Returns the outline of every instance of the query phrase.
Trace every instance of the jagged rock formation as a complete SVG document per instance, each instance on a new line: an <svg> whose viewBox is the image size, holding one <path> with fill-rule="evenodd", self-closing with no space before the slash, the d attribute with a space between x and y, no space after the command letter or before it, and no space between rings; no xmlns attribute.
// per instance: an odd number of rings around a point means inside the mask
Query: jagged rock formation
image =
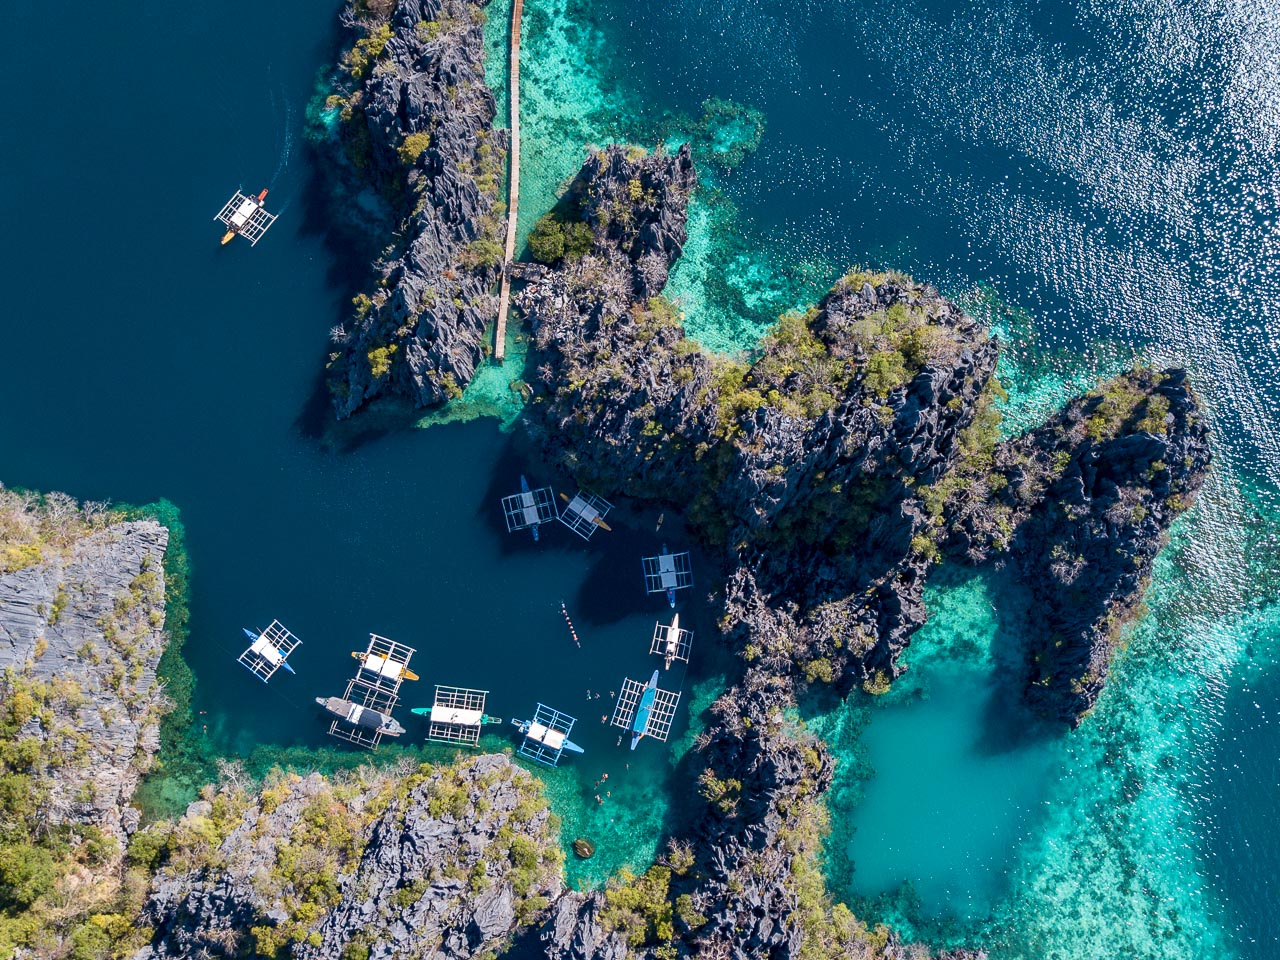
<svg viewBox="0 0 1280 960"><path fill-rule="evenodd" d="M824 747L786 720L801 685L818 681L882 691L900 669L895 660L925 617L921 596L927 571L942 546L963 548L974 560L1011 548L1061 631L1037 657L1043 674L1028 695L1042 710L1073 719L1096 698L1114 642L1105 629L1131 611L1167 525L1194 493L1209 457L1203 431L1181 372L1133 373L1108 394L1078 401L1044 430L998 446L996 343L936 291L896 274L850 273L813 310L782 318L750 365L709 357L684 337L676 311L657 295L684 238L685 203L694 178L686 159L611 148L591 156L573 187L567 215L589 225L592 242L580 259L529 269L516 302L533 325L537 388L529 425L582 481L599 489L686 505L708 542L721 545L727 573L720 627L745 658L743 678L717 702L691 767L707 806L684 842L691 857L663 881L668 910L654 906L650 926L619 936L613 893L565 896L540 931L542 946L552 958L613 957L652 938L653 924L673 923L678 942L700 955L743 957L848 956L902 956L903 948L887 930L869 931L826 896L815 863L832 763ZM1076 681L1066 702L1060 692L1067 675Z"/></svg>
<svg viewBox="0 0 1280 960"><path fill-rule="evenodd" d="M1098 699L1123 627L1139 605L1155 559L1172 521L1195 501L1211 460L1206 428L1183 370L1156 371L1139 367L1070 402L1045 425L998 446L988 472L947 493L945 530L952 547L975 563L1008 550L1034 597L1043 625L1040 644L1028 651L1028 700L1042 714L1076 725Z"/></svg>
<svg viewBox="0 0 1280 960"><path fill-rule="evenodd" d="M619 477L628 477L627 493L678 501L693 494L693 478L670 469L671 457L692 457L696 448L709 442L717 414L710 392L713 368L708 357L684 341L677 311L660 297L670 265L679 255L686 240L685 213L695 179L688 147L673 155L615 146L591 155L566 194L574 218L591 226L595 242L581 259L568 258L554 270L530 265L523 274L527 282L512 301L532 324L531 365L536 371L546 441L588 484L615 487Z"/></svg>
<svg viewBox="0 0 1280 960"><path fill-rule="evenodd" d="M125 845L135 835L140 811L131 805L139 779L152 765L159 743L159 722L170 705L156 676L171 625L165 561L181 537L139 512L112 511L100 503L79 504L67 495L9 491L0 485L0 785L0 957L32 958L105 955L109 944L127 939L140 902L134 895L146 883L125 860Z"/></svg>
<svg viewBox="0 0 1280 960"><path fill-rule="evenodd" d="M193 805L165 842L168 864L160 868L143 918L155 931L152 944L137 956L144 958L273 954L286 947L294 958L431 956L463 959L499 949L514 930L544 908L560 891L560 855L537 781L500 755L485 755L448 767L431 767L331 782L318 775L284 778L255 795L233 784Z"/></svg>
<svg viewBox="0 0 1280 960"><path fill-rule="evenodd" d="M782 665L797 661L827 681L847 675L849 683L895 673L895 657L925 617L921 600L926 562L912 541L927 529L927 519L912 498L912 487L933 483L956 463L994 370L997 346L971 320L931 289L897 275L852 272L810 313L785 318L750 367L711 357L684 336L676 310L658 296L685 239L684 216L694 177L688 152L649 155L615 146L591 155L569 192L575 215L592 229L594 244L582 259L526 272L529 282L515 299L533 327L541 428L548 446L588 485L692 507L709 539L733 546L728 619L752 632L740 642Z"/></svg>
<svg viewBox="0 0 1280 960"><path fill-rule="evenodd" d="M482 356L483 331L497 311L491 290L503 254L499 239L503 210L495 201L503 182L506 134L492 129L496 103L484 80L483 5L456 0L402 0L398 3L355 2L345 11L344 22L358 39L345 55L317 129L326 164L346 186L347 205L385 211L379 246L393 238L374 267L376 280L370 293L356 296L354 316L333 331L334 346L328 362L327 383L338 418L348 417L368 400L383 394L397 394L422 407L456 396L472 377ZM379 198L372 205L358 192L357 183L373 188Z"/></svg>
<svg viewBox="0 0 1280 960"><path fill-rule="evenodd" d="M35 563L0 574L0 670L4 670L3 692L16 740L38 744L27 772L41 783L42 815L50 824L89 824L120 840L136 825L137 811L129 806L136 785L158 748L158 726L165 699L156 681L156 667L164 646L165 587L162 566L169 532L155 521L109 523L104 515L88 520L76 509L63 522L70 526L62 543L45 542Z"/></svg>

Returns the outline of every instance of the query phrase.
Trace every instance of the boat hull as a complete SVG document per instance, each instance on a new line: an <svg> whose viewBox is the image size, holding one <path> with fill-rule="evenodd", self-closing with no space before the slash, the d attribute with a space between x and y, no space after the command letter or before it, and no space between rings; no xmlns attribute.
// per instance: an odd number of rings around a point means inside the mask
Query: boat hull
<svg viewBox="0 0 1280 960"><path fill-rule="evenodd" d="M337 697L316 697L314 701L329 713L348 723L362 728L380 732L386 736L399 736L405 733L405 728L389 715Z"/></svg>

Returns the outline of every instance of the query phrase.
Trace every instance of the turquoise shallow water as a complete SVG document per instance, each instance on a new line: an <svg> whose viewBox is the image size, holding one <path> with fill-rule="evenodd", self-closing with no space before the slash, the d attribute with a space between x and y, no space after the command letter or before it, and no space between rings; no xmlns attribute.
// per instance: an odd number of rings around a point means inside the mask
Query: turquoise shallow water
<svg viewBox="0 0 1280 960"><path fill-rule="evenodd" d="M1028 629L1008 583L949 571L928 592L934 618L907 658L913 671L895 694L810 715L841 761L831 800L830 884L869 919L889 919L933 940L989 943L994 957L1257 957L1280 955L1276 757L1280 452L1276 350L1280 321L1278 17L1272 5L1211 0L1082 0L1063 4L770 0L528 0L525 39L523 231L551 204L590 142L695 138L706 186L692 206L688 252L672 279L692 332L717 350L742 350L778 311L808 300L851 264L898 266L939 283L1005 335L1010 430L1023 427L1133 356L1188 365L1214 416L1219 466L1197 509L1180 523L1108 693L1079 732L1011 738L1001 653ZM3 123L5 182L0 267L5 283L0 480L139 503L167 495L184 510L193 564L192 635L201 752L311 762L324 742L308 699L339 684L351 649L372 628L420 646L424 680L489 685L496 709L513 714L541 695L583 711L586 762L547 781L567 833L601 837L601 856L573 872L592 883L623 861L642 867L669 812L666 774L690 734L622 769L584 689L608 689L645 660L634 651L656 612L634 593L628 565L654 541L652 516L634 515L587 551L561 537L537 548L501 533L492 505L522 468L540 474L537 457L490 421L332 438L313 402L328 331L363 278L325 245L301 134L306 103L334 51L336 2L237 3L14 9L0 77L14 96ZM229 660L241 624L281 616L307 643L297 684L261 693ZM210 217L235 185L268 185L282 219L257 249L217 249ZM706 154L740 129L698 127L711 97L761 113L759 148L720 170ZM473 411L512 414L514 361L472 389ZM566 645L556 605L565 596L590 647L580 656ZM691 675L686 703L710 701L716 682ZM593 783L608 768L614 796L597 806ZM490 33L506 33L498 3Z"/></svg>
<svg viewBox="0 0 1280 960"><path fill-rule="evenodd" d="M686 2L563 8L564 34L590 33L588 68L558 80L559 100L592 107L620 97L632 115L616 119L631 136L683 136L710 96L762 111L762 143L730 172L716 171L691 211L689 254L671 278L693 333L718 350L741 350L778 310L811 297L850 264L899 266L937 282L1002 334L1008 433L1031 426L1071 395L1135 359L1187 364L1214 417L1219 465L1199 507L1179 524L1107 695L1081 730L1015 737L1001 654L1035 623L1019 617L1016 592L996 574L973 578L949 570L928 591L934 618L907 658L914 672L882 703L861 698L808 719L832 744L842 764L831 798L830 883L862 913L939 941L989 943L994 957L1270 957L1279 953L1275 904L1275 696L1278 456L1274 351L1280 283L1275 152L1280 140L1280 88L1266 65L1280 50L1280 21L1267 5L1119 0L1065 4Z"/></svg>

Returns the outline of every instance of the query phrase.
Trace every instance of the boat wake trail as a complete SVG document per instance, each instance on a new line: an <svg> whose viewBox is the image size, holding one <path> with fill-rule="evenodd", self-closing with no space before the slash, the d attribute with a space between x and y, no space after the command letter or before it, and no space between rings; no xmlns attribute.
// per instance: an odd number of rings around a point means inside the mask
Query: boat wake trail
<svg viewBox="0 0 1280 960"><path fill-rule="evenodd" d="M280 177L287 167L292 151L294 140L294 124L295 110L293 104L286 98L281 96L278 100L274 90L271 94L271 104L273 117L279 118L279 105L283 103L283 123L276 141L279 145L279 154L276 167L269 182L269 187L274 189Z"/></svg>

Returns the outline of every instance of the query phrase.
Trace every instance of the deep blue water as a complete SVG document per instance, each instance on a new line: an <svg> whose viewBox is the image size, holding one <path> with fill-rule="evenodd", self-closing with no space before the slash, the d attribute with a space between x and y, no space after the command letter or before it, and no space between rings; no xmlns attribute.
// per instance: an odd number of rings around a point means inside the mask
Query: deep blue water
<svg viewBox="0 0 1280 960"><path fill-rule="evenodd" d="M25 41L0 68L0 79L17 94L3 121L3 201L4 370L0 386L0 476L6 484L136 504L168 497L183 511L192 566L191 633L185 656L196 672L197 736L217 751L246 757L255 747L332 745L312 697L339 693L371 631L416 647L420 682L403 690L404 721L416 741L424 730L406 708L429 703L433 683L488 689L491 714L526 717L540 699L581 719L573 737L588 750L571 775L552 780L559 813L603 842L591 875L653 855L671 749L648 743L630 755L599 722L625 673L646 679L654 665L647 651L656 617L670 617L665 600L643 596L640 556L682 536L675 516L655 534L656 514L634 517L620 504L612 534L600 533L588 546L557 525L537 543L504 532L498 500L519 488L519 476L573 491L491 421L334 438L316 393L328 335L361 272L325 246L302 125L317 75L335 54L337 3L139 5L121 11L97 4L12 10L10 30ZM265 689L233 660L243 646L241 626L263 626L277 617L303 639L294 677L281 674ZM259 244L219 246L214 214L235 187L263 188L280 219ZM597 807L592 784L605 771L619 795L644 794ZM683 623L708 636L698 600L681 598ZM562 599L574 617L584 648L573 647L560 614ZM492 748L513 743L507 729L490 727Z"/></svg>
<svg viewBox="0 0 1280 960"><path fill-rule="evenodd" d="M936 619L909 657L915 680L897 697L815 718L843 761L832 801L831 886L871 920L883 918L935 939L988 943L1000 957L1280 956L1275 900L1280 621L1275 605L1280 536L1277 350L1280 303L1280 15L1272 3L1079 0L1073 3L529 0L525 43L526 217L535 217L580 160L583 141L687 131L706 97L728 98L765 114L761 147L726 176L708 170L676 282L694 331L719 346L744 346L776 310L805 301L854 263L903 267L955 294L1006 333L1011 422L1023 423L1132 356L1187 365L1213 413L1219 467L1197 510L1180 525L1110 691L1080 732L997 751L979 736L993 721L977 704L1001 695L999 591L984 582L941 583L929 596ZM335 691L369 630L418 646L422 691L435 681L490 688L494 712L515 716L539 698L581 711L587 756L577 772L549 779L566 830L606 838L593 878L618 861L644 865L666 807L665 775L676 748L619 755L585 694L640 673L657 606L639 595L638 557L675 529L620 509L616 532L583 547L561 531L537 547L501 532L495 504L519 476L565 485L490 421L332 439L314 399L328 332L360 279L359 266L327 246L303 139L304 107L335 47L337 2L239 3L23 6L9 12L11 47L0 68L11 101L0 122L4 361L0 374L0 482L136 503L167 496L184 511L193 565L191 660L213 749L323 744L311 696ZM298 672L263 691L232 662L241 628L279 617L304 639ZM267 187L280 220L260 245L219 248L212 216L234 187ZM573 649L558 614L565 599L586 647ZM617 795L598 808L592 783L608 769ZM681 611L709 638L696 597ZM967 806L933 802L964 790Z"/></svg>

